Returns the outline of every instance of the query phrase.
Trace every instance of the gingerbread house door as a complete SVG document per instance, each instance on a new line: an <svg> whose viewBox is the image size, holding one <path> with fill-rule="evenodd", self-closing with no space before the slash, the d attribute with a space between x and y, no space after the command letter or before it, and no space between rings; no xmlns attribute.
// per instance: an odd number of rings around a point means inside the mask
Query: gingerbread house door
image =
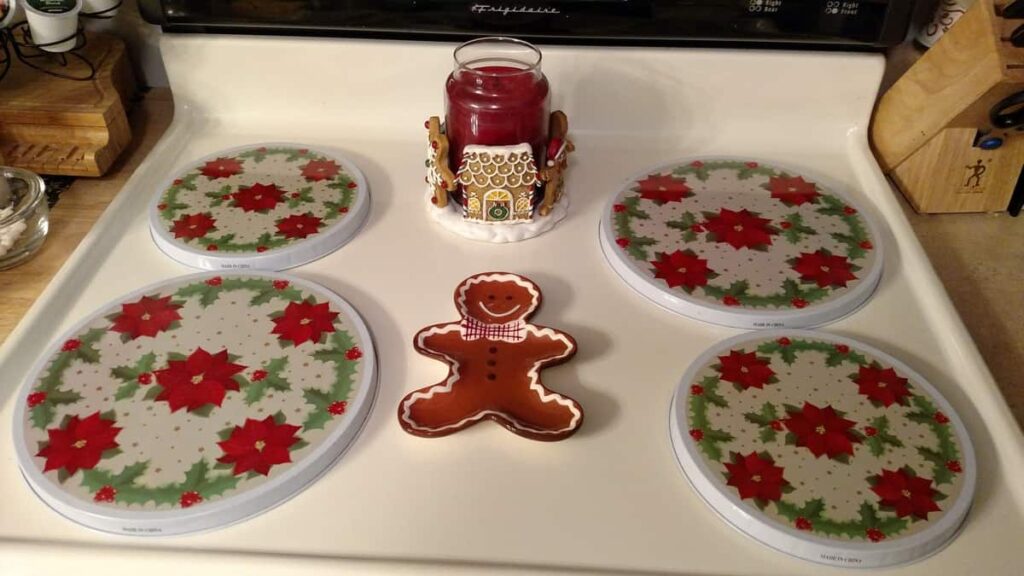
<svg viewBox="0 0 1024 576"><path fill-rule="evenodd" d="M494 189L484 194L483 211L485 221L498 222L508 221L512 214L512 195L509 191L501 189Z"/></svg>

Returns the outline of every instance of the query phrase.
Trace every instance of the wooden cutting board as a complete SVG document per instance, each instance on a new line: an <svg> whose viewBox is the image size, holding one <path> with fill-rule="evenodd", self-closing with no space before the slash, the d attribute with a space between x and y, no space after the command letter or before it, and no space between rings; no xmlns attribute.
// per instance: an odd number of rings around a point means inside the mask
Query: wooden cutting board
<svg viewBox="0 0 1024 576"><path fill-rule="evenodd" d="M121 40L106 35L90 34L86 45L80 52L97 67L96 77L90 81L78 81L55 77L30 68L12 55L11 70L0 83L0 155L11 165L45 174L81 176L103 176L131 140L131 132L125 110L136 89L135 81ZM68 68L56 68L75 74L87 73L86 66L73 58L68 58ZM38 65L56 66L56 60L34 59Z"/></svg>

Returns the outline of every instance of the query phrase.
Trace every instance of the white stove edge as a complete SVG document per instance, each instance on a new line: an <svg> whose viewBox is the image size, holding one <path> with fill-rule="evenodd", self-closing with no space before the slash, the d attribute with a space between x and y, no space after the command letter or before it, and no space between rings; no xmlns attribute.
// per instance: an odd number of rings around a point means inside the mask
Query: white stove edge
<svg viewBox="0 0 1024 576"><path fill-rule="evenodd" d="M975 407L994 441L999 466L981 464L982 473L1000 471L1004 481L1024 471L1024 442L1012 416L901 211L899 204L871 155L864 126L869 109L860 93L859 110L853 111L843 141L858 183L891 229L889 240L899 246L901 276L910 276L920 303L930 311L928 321L948 366L957 372L953 379L963 386L955 395L943 389L953 404L962 406L965 397ZM81 303L75 303L78 287L87 285L93 274L94 258L117 245L119 238L103 232L139 217L147 202L148 191L158 186L165 170L188 160L179 154L193 131L210 130L209 117L186 103L186 97L179 97L175 121L159 144L42 295L0 351L0 364L5 372L3 421L9 422L9 400L20 386L20 378L34 358L31 354L56 335L67 312ZM115 539L107 541L91 538L79 543L62 542L60 555L50 553L52 547L15 536L0 539L0 572L9 575L72 568L90 573L102 567L111 573L153 570L186 553L157 547L145 547L150 541ZM223 547L219 553L205 552L188 554L189 565L205 572L244 564L254 573L290 573L293 565L286 555L254 555L250 552ZM477 572L481 569L471 564L405 564L351 559L343 564L304 555L309 568L324 572L346 568L362 572L443 571L451 574L454 569ZM205 41L190 38L164 40L165 49L193 51ZM911 573L939 563L955 565L952 548L935 559L910 566ZM1020 509L1024 494L1019 482L1007 482L1002 486ZM700 57L756 58L751 54L697 52ZM876 61L866 79L877 84L881 66ZM792 565L813 574L823 568L812 564L800 563ZM172 79L180 78L181 61L171 61ZM865 57L826 55L844 62L861 60ZM413 133L395 124L392 132L407 136ZM986 531L997 529L990 511ZM163 266L168 276L180 273L175 267ZM442 314L447 294L441 294L438 314ZM110 288L115 293L129 290L137 285ZM671 126L657 137L671 139ZM514 571L516 567L487 565L488 570L503 568ZM430 51L445 56L450 46ZM210 39L210 46L214 47L228 40ZM1006 552L1006 570L1014 565ZM968 517L967 530L978 529ZM260 43L264 40L247 39L245 43ZM692 142L684 151L694 152ZM689 567L699 569L703 561ZM935 377L927 369L924 376ZM381 404L377 411L388 411Z"/></svg>

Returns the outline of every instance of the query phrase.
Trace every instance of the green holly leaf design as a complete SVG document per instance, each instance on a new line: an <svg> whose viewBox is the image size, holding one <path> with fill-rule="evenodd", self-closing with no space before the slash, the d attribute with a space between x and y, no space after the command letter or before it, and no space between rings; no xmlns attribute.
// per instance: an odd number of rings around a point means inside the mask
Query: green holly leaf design
<svg viewBox="0 0 1024 576"><path fill-rule="evenodd" d="M784 217L783 221L786 225L781 226L782 235L790 244L796 244L803 240L805 236L816 235L816 231L805 224L800 213L794 212Z"/></svg>
<svg viewBox="0 0 1024 576"><path fill-rule="evenodd" d="M209 499L216 496L222 495L223 493L235 488L241 479L232 475L217 475L206 480L196 491L205 499Z"/></svg>
<svg viewBox="0 0 1024 576"><path fill-rule="evenodd" d="M864 438L864 443L869 449L872 455L879 457L885 453L887 446L898 447L903 447L902 442L895 436L889 432L889 422L886 416L882 415L871 420L868 425L875 430L874 435L866 435Z"/></svg>
<svg viewBox="0 0 1024 576"><path fill-rule="evenodd" d="M774 442L777 436L777 431L773 428L773 424L780 419L776 409L771 403L765 402L758 413L748 412L744 414L744 418L749 422L756 424L760 427L759 434L759 438L762 442L767 443Z"/></svg>
<svg viewBox="0 0 1024 576"><path fill-rule="evenodd" d="M212 207L219 207L225 202L230 201L230 198L224 198L232 193L232 187L229 185L225 185L218 190L205 193L206 198L210 199L209 206Z"/></svg>
<svg viewBox="0 0 1024 576"><path fill-rule="evenodd" d="M111 369L111 376L124 382L118 389L115 394L115 401L119 401L125 399L133 397L141 385L138 380L141 375L152 372L156 359L156 355L151 352L144 355L132 366L119 366Z"/></svg>
<svg viewBox="0 0 1024 576"><path fill-rule="evenodd" d="M245 388L246 394L245 402L249 405L259 402L264 396L268 389L280 391L286 391L291 389L291 385L280 373L287 367L288 357L279 357L272 360L262 369L268 373L262 380L250 382Z"/></svg>
<svg viewBox="0 0 1024 576"><path fill-rule="evenodd" d="M296 208L303 204L315 202L312 196L313 187L306 187L296 191L297 197L288 196L287 205L290 209Z"/></svg>
<svg viewBox="0 0 1024 576"><path fill-rule="evenodd" d="M193 410L188 410L189 414L196 416L205 418L209 416L212 412L216 406L213 404L207 403Z"/></svg>
<svg viewBox="0 0 1024 576"><path fill-rule="evenodd" d="M646 212L639 208L640 199L637 195L622 200L613 217L613 225L616 235L616 242L624 241L626 251L632 258L647 262L649 258L647 248L656 243L654 239L634 234L631 225L632 219L649 220L650 216Z"/></svg>
<svg viewBox="0 0 1024 576"><path fill-rule="evenodd" d="M693 227L698 224L696 216L691 212L685 211L679 219L666 222L666 226L682 231L682 240L687 243L695 241L699 237Z"/></svg>
<svg viewBox="0 0 1024 576"><path fill-rule="evenodd" d="M702 451L710 459L714 461L721 461L723 454L720 444L727 443L735 439L729 433L711 426L707 416L708 406L728 407L728 402L718 392L718 387L721 382L717 376L709 375L699 382L700 393L696 394L691 390L688 403L692 437L692 431L696 430L700 431L700 440L695 440Z"/></svg>
<svg viewBox="0 0 1024 576"><path fill-rule="evenodd" d="M158 384L153 384L147 391L143 398L146 401L155 401L156 397L160 395L163 391L163 387Z"/></svg>

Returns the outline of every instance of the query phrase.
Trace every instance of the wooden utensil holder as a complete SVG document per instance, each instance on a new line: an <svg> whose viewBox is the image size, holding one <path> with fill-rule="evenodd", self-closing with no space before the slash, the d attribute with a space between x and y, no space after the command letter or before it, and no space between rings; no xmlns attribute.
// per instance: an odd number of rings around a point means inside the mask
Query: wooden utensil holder
<svg viewBox="0 0 1024 576"><path fill-rule="evenodd" d="M876 155L884 170L895 182L917 211L927 213L1006 211L1024 166L1024 127L1001 129L993 127L989 118L989 110L1004 98L1024 89L1024 48L1014 47L1008 39L1012 31L1024 23L1024 19L1005 20L1000 15L1006 2L980 0L880 98L873 120L871 138ZM1004 144L988 151L978 145L984 138L1001 138Z"/></svg>

